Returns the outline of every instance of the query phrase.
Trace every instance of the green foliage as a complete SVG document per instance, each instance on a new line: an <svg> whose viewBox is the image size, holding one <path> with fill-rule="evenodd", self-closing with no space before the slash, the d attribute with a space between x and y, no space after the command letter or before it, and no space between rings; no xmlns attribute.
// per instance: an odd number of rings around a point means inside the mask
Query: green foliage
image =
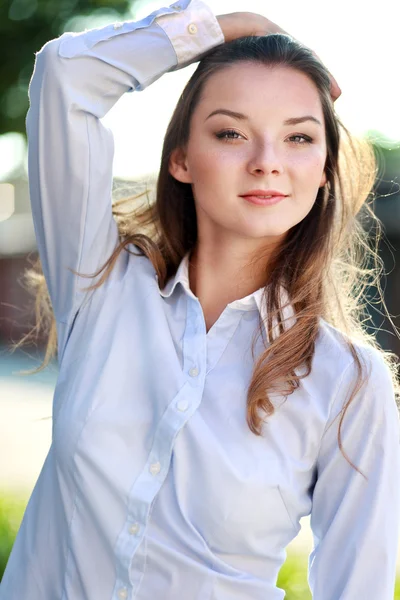
<svg viewBox="0 0 400 600"><path fill-rule="evenodd" d="M14 540L22 519L26 504L26 499L19 497L12 497L8 494L0 496L0 582L3 575L9 555L11 551Z"/></svg>
<svg viewBox="0 0 400 600"><path fill-rule="evenodd" d="M307 580L307 574L308 556L288 552L286 560L279 573L277 584L278 587L284 589L286 593L285 600L312 600L311 592L310 591Z"/></svg>
<svg viewBox="0 0 400 600"><path fill-rule="evenodd" d="M5 59L0 62L0 135L12 131L25 134L25 118L28 107L28 86L33 70L35 53L48 41L59 36L65 31L79 31L125 18L132 18L135 0L70 0L0 0L0 55Z"/></svg>

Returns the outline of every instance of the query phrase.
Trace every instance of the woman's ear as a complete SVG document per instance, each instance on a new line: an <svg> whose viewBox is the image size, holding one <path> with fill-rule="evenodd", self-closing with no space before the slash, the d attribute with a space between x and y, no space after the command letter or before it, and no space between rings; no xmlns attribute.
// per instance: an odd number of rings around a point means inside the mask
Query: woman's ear
<svg viewBox="0 0 400 600"><path fill-rule="evenodd" d="M318 187L322 187L327 183L327 179L325 171L324 171L321 179L320 186Z"/></svg>
<svg viewBox="0 0 400 600"><path fill-rule="evenodd" d="M177 148L172 151L169 161L169 173L177 180L183 183L192 183L192 178L191 178L189 169L187 164L185 151L181 148Z"/></svg>

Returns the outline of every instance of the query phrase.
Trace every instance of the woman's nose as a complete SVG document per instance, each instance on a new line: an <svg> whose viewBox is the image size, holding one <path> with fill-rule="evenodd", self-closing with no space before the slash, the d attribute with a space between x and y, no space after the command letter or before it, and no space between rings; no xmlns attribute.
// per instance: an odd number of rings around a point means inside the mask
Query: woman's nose
<svg viewBox="0 0 400 600"><path fill-rule="evenodd" d="M265 144L258 146L255 150L249 162L249 171L253 173L268 174L279 174L284 172L283 158L281 155L272 143Z"/></svg>

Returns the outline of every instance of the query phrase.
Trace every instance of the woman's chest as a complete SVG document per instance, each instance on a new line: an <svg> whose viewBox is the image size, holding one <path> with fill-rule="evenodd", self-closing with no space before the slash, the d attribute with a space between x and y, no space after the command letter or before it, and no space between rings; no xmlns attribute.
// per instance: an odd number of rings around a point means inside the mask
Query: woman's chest
<svg viewBox="0 0 400 600"><path fill-rule="evenodd" d="M172 330L173 322L164 311L159 298L149 293L146 304L140 297L132 308L142 307L142 312L112 314L110 302L101 305L96 319L93 310L77 321L77 328L70 339L72 356L77 350L77 356L63 368L56 392L53 446L60 467L71 474L84 493L85 482L90 481L100 498L111 492L118 500L119 526L123 527L124 503L133 508L145 492L148 512L168 481L174 490L176 508L215 552L266 552L268 547L283 548L299 531L299 517L309 514L318 447L325 423L324 412L318 409L318 399L312 400L301 387L285 401L267 421L262 436L254 436L246 423L247 393L253 366L249 349L249 336L226 312L212 336L206 338L197 304L174 314L178 327Z"/></svg>
<svg viewBox="0 0 400 600"><path fill-rule="evenodd" d="M239 379L223 386L219 379L225 375L216 365L203 381L164 388L155 375L151 393L142 382L130 387L128 374L112 387L102 385L104 371L92 391L96 396L89 409L84 409L84 399L78 387L81 405L69 394L59 416L53 443L60 468L72 474L81 494L86 496L88 481L97 499L112 496L116 501L115 506L104 507L104 520L109 511L113 512L114 536L123 529L129 505L128 521L146 523L154 503L170 523L174 514L182 516L187 530L203 539L210 551L218 556L251 554L265 557L270 552L277 552L286 546L300 530L299 518L310 513L317 452L321 429L313 418L310 406L304 413L306 401L299 392L282 404L264 427L263 436L256 436L249 430L246 420L246 385ZM169 500L165 503L165 493L169 489ZM135 369L126 369L131 376Z"/></svg>

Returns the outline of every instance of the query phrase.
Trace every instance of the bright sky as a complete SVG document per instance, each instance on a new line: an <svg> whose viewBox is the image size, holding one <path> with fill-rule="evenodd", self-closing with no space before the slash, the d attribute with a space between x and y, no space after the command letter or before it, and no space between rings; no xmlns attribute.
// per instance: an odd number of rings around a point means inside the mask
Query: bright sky
<svg viewBox="0 0 400 600"><path fill-rule="evenodd" d="M334 75L342 90L342 96L336 103L336 110L346 125L356 134L362 134L370 130L377 130L389 139L400 142L400 72L399 68L400 50L399 24L400 20L400 0L385 0L370 2L363 0L337 0L333 3L322 0L277 0L271 3L264 0L207 0L215 14L245 10L260 13L277 23L294 36L315 50ZM127 178L158 171L163 137L170 117L183 86L195 68L191 66L161 78L144 91L124 95L103 120L104 124L113 131L115 140L114 175ZM10 134L0 137L0 179L4 180L7 172L13 165L20 152L21 142L17 136ZM173 2L156 0L145 5L135 17L140 18L159 7Z"/></svg>

